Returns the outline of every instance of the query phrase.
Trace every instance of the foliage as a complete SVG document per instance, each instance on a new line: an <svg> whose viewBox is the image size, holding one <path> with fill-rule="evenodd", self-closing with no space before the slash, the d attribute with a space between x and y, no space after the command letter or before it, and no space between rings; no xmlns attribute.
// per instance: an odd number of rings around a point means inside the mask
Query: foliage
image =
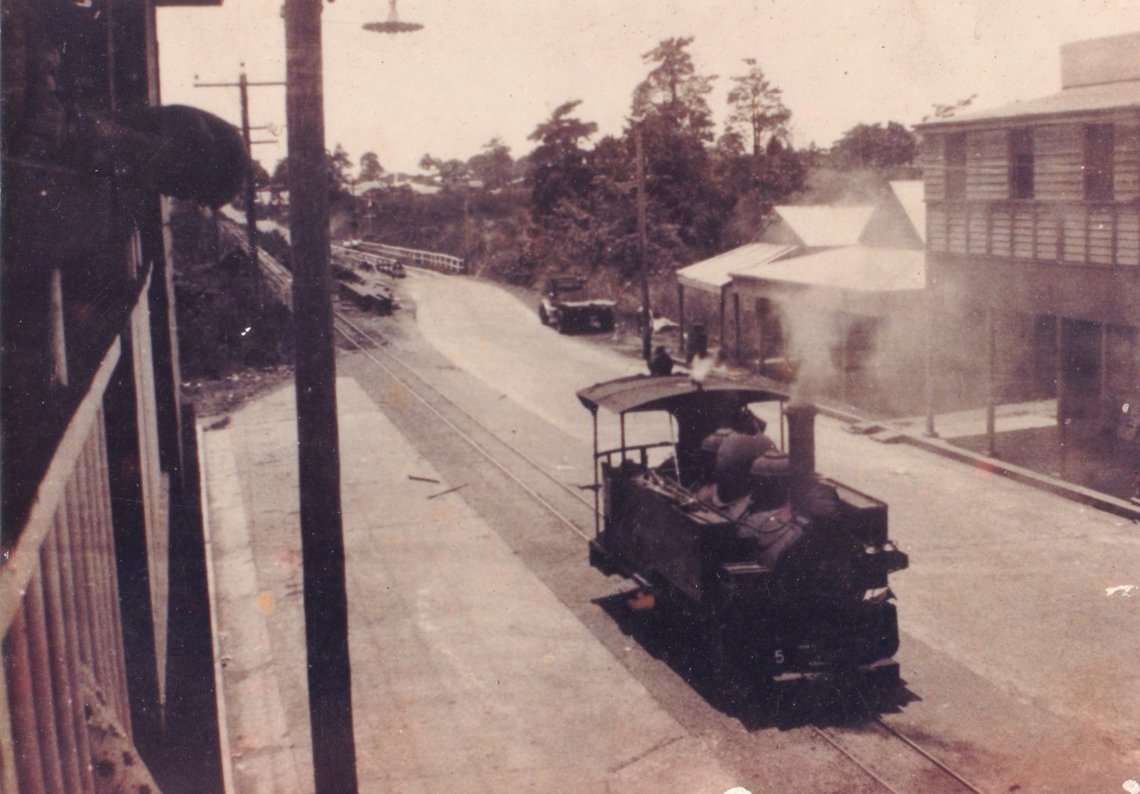
<svg viewBox="0 0 1140 794"><path fill-rule="evenodd" d="M827 153L813 146L801 151L790 146L788 128L793 114L756 59L747 58L725 94L728 112L724 132L714 140L710 99L715 77L700 74L691 54L692 37L667 38L642 56L648 72L632 91L630 120L621 132L594 140L599 125L580 116L581 100L564 101L529 134L535 149L515 159L501 139L493 138L467 160L440 159L426 153L420 163L443 189L432 196L405 187L372 191L359 214L362 234L393 243L465 256L474 272L491 273L517 284L536 283L552 273L573 270L612 287L635 284L641 268L637 157L639 138L644 167L646 261L652 277L667 283L673 270L757 238L775 205L796 196L843 200L845 175L874 192L915 155L915 137L898 123L857 126ZM810 178L826 170L827 179Z"/></svg>
<svg viewBox="0 0 1140 794"><path fill-rule="evenodd" d="M549 216L560 201L584 198L591 188L592 174L582 142L596 132L598 126L593 122L584 122L570 115L580 105L580 100L571 100L559 105L548 120L538 125L528 138L539 143L531 155L527 180L532 192L532 211L537 218Z"/></svg>
<svg viewBox="0 0 1140 794"><path fill-rule="evenodd" d="M717 77L698 75L688 48L694 41L693 37L663 39L656 48L642 55L643 62L655 65L645 79L633 90L632 115L636 122L656 115L663 117L673 124L703 140L711 140L712 116L706 98L712 89L712 82Z"/></svg>
<svg viewBox="0 0 1140 794"><path fill-rule="evenodd" d="M384 175L384 169L380 163L378 156L373 152L369 151L362 155L359 162L359 168L358 181L369 182L378 180Z"/></svg>
<svg viewBox="0 0 1140 794"><path fill-rule="evenodd" d="M900 123L891 121L884 129L882 124L860 124L848 130L832 148L829 159L833 166L842 169L869 168L884 169L912 164L917 153L917 137Z"/></svg>
<svg viewBox="0 0 1140 794"><path fill-rule="evenodd" d="M510 182L513 176L514 162L510 154L510 148L504 144L502 140L496 137L484 145L481 152L470 158L467 162L467 170L482 183L483 187L489 190L499 189Z"/></svg>
<svg viewBox="0 0 1140 794"><path fill-rule="evenodd" d="M787 124L792 114L783 104L781 90L770 83L755 59L747 57L744 62L749 68L748 74L731 77L734 84L727 97L731 112L727 124L729 131L738 131L742 128L750 133L753 155L759 155L766 136L783 140L787 139Z"/></svg>
<svg viewBox="0 0 1140 794"><path fill-rule="evenodd" d="M254 185L259 188L264 187L271 183L271 178L269 174L259 161L255 159L252 162L252 174Z"/></svg>
<svg viewBox="0 0 1140 794"><path fill-rule="evenodd" d="M421 159L419 165L425 170L434 171L436 180L445 191L454 191L468 184L470 174L467 164L457 159L443 160L436 158L429 154L425 154Z"/></svg>
<svg viewBox="0 0 1140 794"><path fill-rule="evenodd" d="M259 300L251 282L248 256L239 249L220 252L215 249L213 223L196 208L186 202L175 202L171 222L174 261L177 320L180 329L179 352L183 376L188 379L219 378L246 367L266 367L291 361L292 328L288 310L270 300Z"/></svg>

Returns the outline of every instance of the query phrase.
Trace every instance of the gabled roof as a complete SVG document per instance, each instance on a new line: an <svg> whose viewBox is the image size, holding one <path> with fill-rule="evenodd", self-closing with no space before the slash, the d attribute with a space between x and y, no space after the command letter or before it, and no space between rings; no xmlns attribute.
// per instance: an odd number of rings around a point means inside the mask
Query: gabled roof
<svg viewBox="0 0 1140 794"><path fill-rule="evenodd" d="M1031 100L1016 102L995 108L916 125L919 130L1037 116L1049 116L1133 108L1140 111L1140 79L1067 88L1055 94Z"/></svg>
<svg viewBox="0 0 1140 794"><path fill-rule="evenodd" d="M821 205L805 206L775 206L775 211L787 227L805 248L847 246L856 244L874 210L874 205L840 206Z"/></svg>
<svg viewBox="0 0 1140 794"><path fill-rule="evenodd" d="M913 229L920 239L925 243L926 235L924 184L922 180L890 181L890 187L910 222Z"/></svg>
<svg viewBox="0 0 1140 794"><path fill-rule="evenodd" d="M856 292L898 292L923 290L926 286L924 250L896 249L861 246L847 246L788 258L748 272L733 274L739 277Z"/></svg>
<svg viewBox="0 0 1140 794"><path fill-rule="evenodd" d="M751 243L677 270L676 275L679 283L686 287L717 293L732 282L732 273L746 270L769 263L789 254L795 250L795 246L763 243Z"/></svg>

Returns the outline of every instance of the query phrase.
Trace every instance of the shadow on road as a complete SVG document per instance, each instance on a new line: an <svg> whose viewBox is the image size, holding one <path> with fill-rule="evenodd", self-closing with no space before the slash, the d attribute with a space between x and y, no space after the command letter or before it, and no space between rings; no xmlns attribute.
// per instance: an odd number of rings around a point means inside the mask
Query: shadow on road
<svg viewBox="0 0 1140 794"><path fill-rule="evenodd" d="M640 591L634 590L598 599L594 602L611 617L624 634L637 642L647 653L666 664L714 708L737 719L750 731L774 727L783 730L812 725L819 727L856 725L884 714L899 712L909 703L921 700L897 676L827 677L774 682L764 674L762 666L738 662L730 670L718 672L713 670L705 650L703 629L694 618L677 609L665 608Z"/></svg>

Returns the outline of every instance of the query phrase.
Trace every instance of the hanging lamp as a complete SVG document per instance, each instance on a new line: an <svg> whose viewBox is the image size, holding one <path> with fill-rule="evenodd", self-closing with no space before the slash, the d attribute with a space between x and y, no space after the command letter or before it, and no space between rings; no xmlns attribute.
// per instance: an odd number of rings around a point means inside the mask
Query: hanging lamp
<svg viewBox="0 0 1140 794"><path fill-rule="evenodd" d="M373 22L364 24L363 28L369 31L392 34L408 32L413 32L422 29L423 25L416 23L402 22L398 17L398 13L396 8L397 0L388 0L389 4L389 10L387 19L383 22Z"/></svg>

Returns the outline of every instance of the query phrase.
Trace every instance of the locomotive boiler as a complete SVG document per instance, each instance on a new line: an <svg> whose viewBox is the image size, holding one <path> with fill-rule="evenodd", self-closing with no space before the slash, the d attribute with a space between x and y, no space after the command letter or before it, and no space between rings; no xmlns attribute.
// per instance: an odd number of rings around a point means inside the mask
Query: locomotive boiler
<svg viewBox="0 0 1140 794"><path fill-rule="evenodd" d="M794 403L764 380L707 379L702 384L682 375L627 377L581 389L578 400L593 414L596 526L589 547L589 562L603 572L625 575L696 618L706 645L704 655L717 675L755 675L762 680L875 673L886 678L897 676L898 625L887 575L905 568L909 559L888 539L887 504L815 472L814 406ZM646 443L627 441L627 417L659 412L667 438ZM599 449L599 409L616 415L621 428L618 447ZM768 435L762 414L775 414L778 428Z"/></svg>

